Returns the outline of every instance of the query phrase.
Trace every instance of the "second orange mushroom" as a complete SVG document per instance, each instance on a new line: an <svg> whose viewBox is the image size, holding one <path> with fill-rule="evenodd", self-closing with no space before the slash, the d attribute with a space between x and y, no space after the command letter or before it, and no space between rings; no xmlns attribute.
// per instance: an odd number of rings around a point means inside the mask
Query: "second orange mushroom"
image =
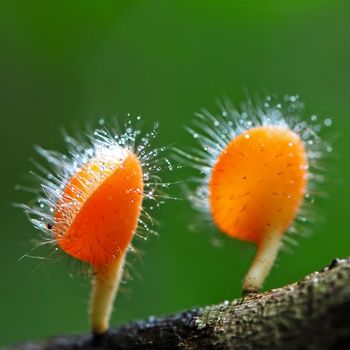
<svg viewBox="0 0 350 350"><path fill-rule="evenodd" d="M212 169L209 185L210 209L215 223L227 235L246 241L257 243L257 254L252 265L245 278L243 288L245 293L259 290L270 270L280 247L282 237L295 218L302 203L307 186L308 164L307 156L303 142L297 134L286 127L268 125L253 128L244 132L233 139L220 154Z"/></svg>

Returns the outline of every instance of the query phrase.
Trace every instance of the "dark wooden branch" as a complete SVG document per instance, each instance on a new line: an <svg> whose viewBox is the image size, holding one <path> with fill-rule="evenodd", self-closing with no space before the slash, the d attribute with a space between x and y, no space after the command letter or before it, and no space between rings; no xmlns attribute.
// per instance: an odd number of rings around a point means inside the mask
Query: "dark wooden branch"
<svg viewBox="0 0 350 350"><path fill-rule="evenodd" d="M188 311L164 318L151 318L112 329L107 335L99 339L93 339L89 334L57 336L43 341L23 343L9 349L16 350L29 350L112 349L250 349L338 349L350 349L350 258L342 260L335 260L320 272L315 272L297 283L263 293L252 295L245 298L221 304Z"/></svg>

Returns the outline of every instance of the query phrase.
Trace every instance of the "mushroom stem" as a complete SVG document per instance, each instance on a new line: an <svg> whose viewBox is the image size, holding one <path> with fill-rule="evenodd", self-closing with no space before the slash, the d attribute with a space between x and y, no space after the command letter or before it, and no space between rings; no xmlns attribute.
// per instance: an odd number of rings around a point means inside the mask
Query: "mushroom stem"
<svg viewBox="0 0 350 350"><path fill-rule="evenodd" d="M90 319L92 330L95 335L99 335L108 331L109 327L109 323L115 297L122 277L126 253L124 252L109 265L102 268L95 268L95 273L90 303Z"/></svg>
<svg viewBox="0 0 350 350"><path fill-rule="evenodd" d="M277 231L273 231L275 232L266 233L262 239L259 243L256 255L245 277L243 285L243 295L258 292L261 288L272 267L277 255L281 245L282 234Z"/></svg>

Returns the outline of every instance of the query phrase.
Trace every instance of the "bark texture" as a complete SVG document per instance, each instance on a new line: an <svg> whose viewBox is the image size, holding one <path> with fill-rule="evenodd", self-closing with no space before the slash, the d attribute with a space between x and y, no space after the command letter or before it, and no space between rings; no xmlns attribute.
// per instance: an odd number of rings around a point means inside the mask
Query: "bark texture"
<svg viewBox="0 0 350 350"><path fill-rule="evenodd" d="M111 330L104 337L94 338L90 334L74 335L62 335L36 342L29 342L13 346L10 350L42 350L117 349L260 349L338 349L350 349L350 258L341 260L336 259L321 271L313 273L297 283L263 293L251 295L244 298L221 304L192 310L161 318L150 318L146 320L132 323Z"/></svg>

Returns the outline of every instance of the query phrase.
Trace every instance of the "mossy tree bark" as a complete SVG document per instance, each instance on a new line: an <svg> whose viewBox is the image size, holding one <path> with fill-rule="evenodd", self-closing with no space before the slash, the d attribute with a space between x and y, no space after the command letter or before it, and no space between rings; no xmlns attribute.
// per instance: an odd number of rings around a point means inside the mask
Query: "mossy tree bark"
<svg viewBox="0 0 350 350"><path fill-rule="evenodd" d="M23 343L9 348L13 350L100 349L252 349L350 349L350 258L342 260L336 259L322 271L313 273L297 283L263 293L251 295L239 300L192 310L161 318L152 318L112 329L104 337L94 338L90 335L63 335L40 341Z"/></svg>

